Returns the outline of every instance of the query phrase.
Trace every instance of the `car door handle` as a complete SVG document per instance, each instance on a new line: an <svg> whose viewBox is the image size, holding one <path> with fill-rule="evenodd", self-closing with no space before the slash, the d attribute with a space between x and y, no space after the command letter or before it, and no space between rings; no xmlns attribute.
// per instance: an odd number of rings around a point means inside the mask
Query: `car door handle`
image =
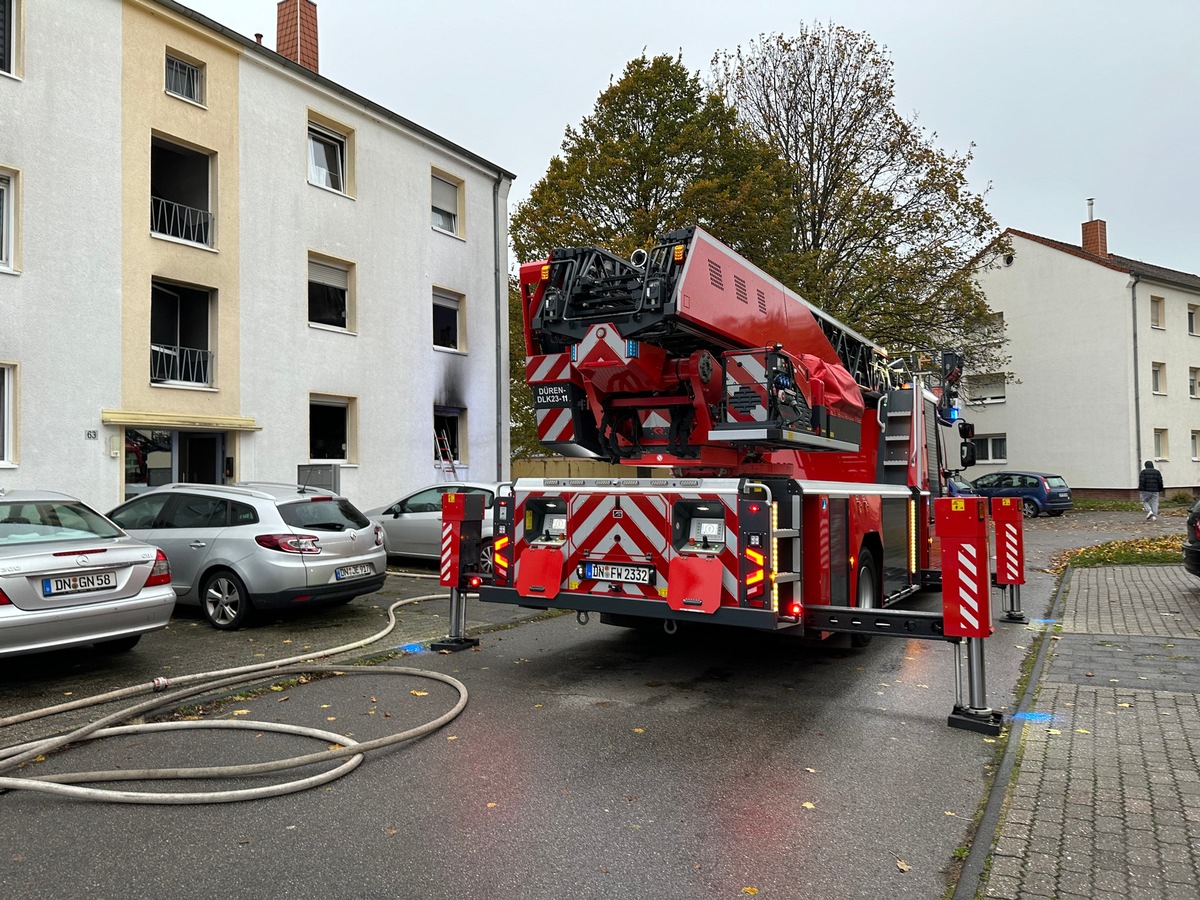
<svg viewBox="0 0 1200 900"><path fill-rule="evenodd" d="M189 547L193 549L200 549L206 547L206 542L195 540L189 544Z"/></svg>

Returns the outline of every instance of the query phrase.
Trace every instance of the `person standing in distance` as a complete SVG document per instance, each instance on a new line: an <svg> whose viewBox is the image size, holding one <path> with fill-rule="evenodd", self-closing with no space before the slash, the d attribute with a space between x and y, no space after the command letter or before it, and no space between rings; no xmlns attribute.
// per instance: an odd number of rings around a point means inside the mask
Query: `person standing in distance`
<svg viewBox="0 0 1200 900"><path fill-rule="evenodd" d="M1157 514L1159 495L1164 489L1162 475L1154 466L1153 461L1147 460L1143 469L1139 472L1138 485L1141 502L1147 513L1146 519L1152 521L1157 520Z"/></svg>

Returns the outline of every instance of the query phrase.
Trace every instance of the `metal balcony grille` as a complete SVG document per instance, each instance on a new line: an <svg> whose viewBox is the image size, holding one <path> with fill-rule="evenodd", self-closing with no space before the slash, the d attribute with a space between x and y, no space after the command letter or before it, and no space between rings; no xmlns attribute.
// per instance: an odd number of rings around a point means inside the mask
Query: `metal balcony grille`
<svg viewBox="0 0 1200 900"><path fill-rule="evenodd" d="M202 69L172 57L166 56L165 87L168 92L202 104L204 100L204 78Z"/></svg>
<svg viewBox="0 0 1200 900"><path fill-rule="evenodd" d="M212 247L213 217L212 213L156 197L152 197L151 212L151 233L164 235Z"/></svg>
<svg viewBox="0 0 1200 900"><path fill-rule="evenodd" d="M162 383L168 382L188 384L211 385L211 379L213 352L206 350L158 344L151 344L151 382Z"/></svg>

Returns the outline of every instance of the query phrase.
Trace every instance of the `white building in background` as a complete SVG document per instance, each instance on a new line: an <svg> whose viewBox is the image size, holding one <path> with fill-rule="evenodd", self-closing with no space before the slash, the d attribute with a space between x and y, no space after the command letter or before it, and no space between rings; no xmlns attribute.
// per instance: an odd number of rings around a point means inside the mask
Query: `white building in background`
<svg viewBox="0 0 1200 900"><path fill-rule="evenodd" d="M507 197L513 174L317 74L317 19L313 0L285 0L277 5L277 53L170 0L0 0L0 487L59 487L107 510L129 493L166 481L330 480L363 508L389 502L405 491L445 477L434 434L444 435L457 476L491 480L508 475L507 308ZM89 65L63 65L67 54Z"/></svg>
<svg viewBox="0 0 1200 900"><path fill-rule="evenodd" d="M1079 246L1012 229L1006 230L1013 252L978 277L990 306L1005 318L1013 379L994 373L973 373L964 378L964 394L972 400L963 417L974 423L979 464L965 473L971 478L1000 469L1039 470L1062 475L1073 488L1092 496L1133 497L1139 469L1149 459L1162 471L1167 491L1200 489L1200 277L1109 253L1105 221L1092 219L1084 223Z"/></svg>

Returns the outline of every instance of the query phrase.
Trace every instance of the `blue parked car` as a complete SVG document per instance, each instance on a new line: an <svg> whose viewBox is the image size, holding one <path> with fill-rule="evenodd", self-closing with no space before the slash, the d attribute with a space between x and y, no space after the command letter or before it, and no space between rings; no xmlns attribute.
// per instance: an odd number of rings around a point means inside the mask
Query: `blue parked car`
<svg viewBox="0 0 1200 900"><path fill-rule="evenodd" d="M981 476L970 483L977 494L989 497L1016 497L1021 499L1023 515L1027 518L1034 518L1044 512L1051 516L1059 516L1073 507L1070 488L1061 476L1049 473L1028 471L1002 471Z"/></svg>

